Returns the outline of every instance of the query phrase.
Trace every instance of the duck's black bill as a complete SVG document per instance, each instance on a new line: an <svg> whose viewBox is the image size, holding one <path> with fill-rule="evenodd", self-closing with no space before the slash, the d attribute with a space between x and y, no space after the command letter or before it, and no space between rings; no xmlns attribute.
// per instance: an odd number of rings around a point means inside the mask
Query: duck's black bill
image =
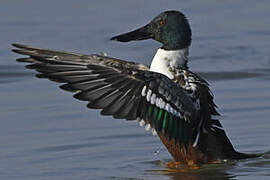
<svg viewBox="0 0 270 180"><path fill-rule="evenodd" d="M132 41L143 40L153 38L153 36L151 32L150 33L149 28L147 24L146 26L144 26L136 30L126 33L116 36L113 37L109 40L114 40L122 42L127 42Z"/></svg>

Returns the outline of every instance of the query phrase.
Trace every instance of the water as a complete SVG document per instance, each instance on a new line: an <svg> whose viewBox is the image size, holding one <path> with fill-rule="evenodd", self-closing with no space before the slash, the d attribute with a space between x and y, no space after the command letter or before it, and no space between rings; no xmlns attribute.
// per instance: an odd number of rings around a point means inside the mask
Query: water
<svg viewBox="0 0 270 180"><path fill-rule="evenodd" d="M14 179L40 180L49 179L182 179L270 179L270 145L269 141L270 94L270 50L269 0L253 1L249 0L229 1L220 1L208 0L200 2L193 0L187 2L154 0L144 1L125 1L115 0L114 2L102 0L96 1L46 0L22 0L18 1L1 1L0 12L0 112L1 116L0 135L0 178L5 180ZM157 138L146 132L135 123L99 116L98 111L86 109L84 102L80 102L72 98L70 93L59 90L56 83L34 78L34 72L24 69L23 65L15 62L17 55L11 52L11 43L18 42L41 47L80 52L85 54L104 52L111 56L137 61L149 64L156 50L161 45L152 40L125 44L108 41L111 36L134 29L148 22L153 17L162 11L168 9L177 9L183 11L190 20L193 31L193 39L190 55L190 66L193 71L199 73L209 81L217 103L222 114L221 121L225 128L236 149L242 152L255 153L264 153L264 157L219 165L207 165L198 170L181 170L175 171L167 167L166 163L173 160ZM154 153L160 149L160 153Z"/></svg>

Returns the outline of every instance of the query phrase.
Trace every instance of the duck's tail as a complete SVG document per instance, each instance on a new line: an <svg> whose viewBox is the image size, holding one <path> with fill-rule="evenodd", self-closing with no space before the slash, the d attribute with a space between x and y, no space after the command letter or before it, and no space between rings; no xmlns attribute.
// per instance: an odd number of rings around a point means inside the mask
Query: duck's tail
<svg viewBox="0 0 270 180"><path fill-rule="evenodd" d="M254 158L259 157L263 154L251 154L241 153L235 150L232 144L226 134L222 126L219 121L220 120L212 119L208 122L208 127L206 131L202 135L202 141L204 141L200 143L200 145L205 152L206 153L214 159L219 159L238 160L248 158Z"/></svg>

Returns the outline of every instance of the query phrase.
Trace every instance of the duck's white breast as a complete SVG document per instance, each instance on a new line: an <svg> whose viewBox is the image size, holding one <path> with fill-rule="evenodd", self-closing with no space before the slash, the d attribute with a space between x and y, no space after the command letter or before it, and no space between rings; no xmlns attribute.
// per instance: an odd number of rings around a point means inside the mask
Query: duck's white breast
<svg viewBox="0 0 270 180"><path fill-rule="evenodd" d="M175 78L174 77L173 70L178 67L184 66L186 64L187 58L188 52L187 54L187 49L175 50L166 50L159 48L153 59L150 67L150 71L152 71L160 73L165 75L171 79Z"/></svg>

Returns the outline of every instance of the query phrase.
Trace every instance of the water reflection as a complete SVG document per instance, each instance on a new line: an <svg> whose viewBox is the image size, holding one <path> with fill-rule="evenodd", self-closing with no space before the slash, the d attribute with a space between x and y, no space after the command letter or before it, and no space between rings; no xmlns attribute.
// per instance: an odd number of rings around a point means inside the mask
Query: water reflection
<svg viewBox="0 0 270 180"><path fill-rule="evenodd" d="M163 161L163 166L164 166L162 170L151 170L147 172L149 172L153 175L157 175L157 174L166 176L173 180L185 179L190 180L209 180L213 179L218 180L231 180L235 179L236 176L230 173L229 174L230 169L234 169L235 163L220 164L210 165L205 165L195 170L191 168L184 167L174 168L170 168L166 167L165 163Z"/></svg>
<svg viewBox="0 0 270 180"><path fill-rule="evenodd" d="M224 170L210 170L212 171L202 172L184 173L172 173L167 175L173 180L185 179L188 180L235 180L236 178L236 176L228 173Z"/></svg>

